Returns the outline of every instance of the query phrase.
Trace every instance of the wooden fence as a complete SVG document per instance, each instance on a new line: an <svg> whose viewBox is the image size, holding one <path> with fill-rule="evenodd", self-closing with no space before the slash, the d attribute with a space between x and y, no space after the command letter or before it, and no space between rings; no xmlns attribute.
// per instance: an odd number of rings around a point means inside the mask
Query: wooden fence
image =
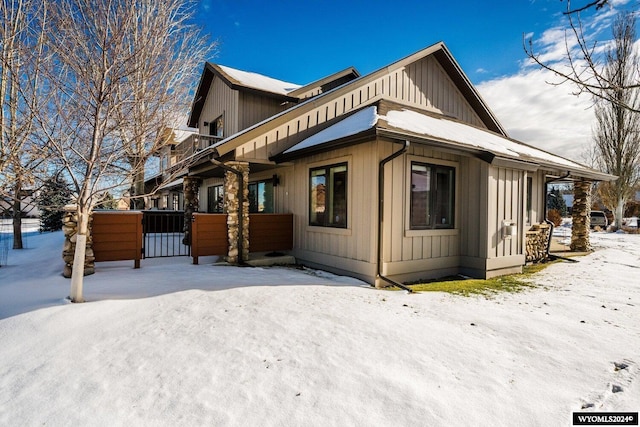
<svg viewBox="0 0 640 427"><path fill-rule="evenodd" d="M293 249L293 214L250 214L249 225L249 251L254 252L284 251ZM215 255L226 256L229 248L228 239L227 216L223 214L205 214L195 213L192 225L192 255L194 264L198 264L198 257Z"/></svg>
<svg viewBox="0 0 640 427"><path fill-rule="evenodd" d="M92 246L96 262L109 261L134 260L134 268L139 268L142 255L142 244L143 238L142 219L143 215L142 212L121 211L109 211L101 212L97 211L93 213L92 230Z"/></svg>
<svg viewBox="0 0 640 427"><path fill-rule="evenodd" d="M250 214L249 230L250 242L249 248L251 252L259 252L282 251L291 250L293 247L293 214Z"/></svg>
<svg viewBox="0 0 640 427"><path fill-rule="evenodd" d="M221 256L228 254L228 239L227 214L206 214L194 213L192 222L191 253L193 260L193 264L198 264L198 257L203 256L217 255Z"/></svg>
<svg viewBox="0 0 640 427"><path fill-rule="evenodd" d="M92 229L93 249L96 262L107 261L134 260L135 268L140 268L140 260L143 255L143 213L138 211L96 211L93 215ZM293 246L293 214L250 214L249 233L249 248L251 252L267 252L291 250ZM228 253L228 231L226 214L212 214L194 213L193 218L191 240L191 254L194 264L198 264L198 257L216 255L225 257Z"/></svg>

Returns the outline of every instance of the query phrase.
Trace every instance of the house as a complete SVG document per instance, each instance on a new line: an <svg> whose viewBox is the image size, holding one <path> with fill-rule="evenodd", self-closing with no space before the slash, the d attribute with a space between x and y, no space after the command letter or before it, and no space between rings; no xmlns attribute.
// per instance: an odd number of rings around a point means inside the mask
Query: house
<svg viewBox="0 0 640 427"><path fill-rule="evenodd" d="M21 191L20 204L20 213L22 217L32 218L36 218L40 217L40 211L37 205L37 200L39 196L39 192L32 189L24 189ZM0 218L8 217L12 217L15 205L15 201L13 195L14 193L9 192L0 197Z"/></svg>
<svg viewBox="0 0 640 427"><path fill-rule="evenodd" d="M183 183L182 175L187 171L180 166L184 159L201 149L197 129L186 128L182 129L165 129L169 134L166 138L167 142L159 151L157 158L158 163L154 173L145 179L145 194L149 194L145 199L145 208L163 210L181 210L184 204ZM125 209L129 208L128 201L125 201Z"/></svg>
<svg viewBox="0 0 640 427"><path fill-rule="evenodd" d="M309 85L299 86L212 64L206 65L196 92L188 124L210 139L208 144L190 158L187 179L197 194L197 210L209 212L221 211L225 171L231 167L247 172L249 208L252 212L293 213L294 222L292 255L303 264L359 278L376 285L460 274L483 278L522 271L525 260L525 232L533 224L545 221L545 184L556 179L583 181L612 180L611 176L510 138L443 43L437 43L363 77L352 67Z"/></svg>

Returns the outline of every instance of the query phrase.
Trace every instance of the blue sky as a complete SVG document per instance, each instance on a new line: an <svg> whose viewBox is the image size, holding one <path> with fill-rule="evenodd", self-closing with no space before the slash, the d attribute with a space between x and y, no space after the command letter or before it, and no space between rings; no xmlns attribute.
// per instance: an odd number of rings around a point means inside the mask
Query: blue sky
<svg viewBox="0 0 640 427"><path fill-rule="evenodd" d="M257 72L302 85L349 66L355 66L361 73L366 74L441 40L445 42L473 82L478 83L489 78L515 72L524 57L522 42L524 33L541 32L555 24L565 4L557 0L466 1L404 1L394 2L377 0L357 1L278 0L274 1L226 0L202 0L200 6L200 20L213 38L220 40L220 49L214 61L233 67Z"/></svg>
<svg viewBox="0 0 640 427"><path fill-rule="evenodd" d="M566 85L559 88L544 83L554 78L527 64L522 35L533 36L537 49L551 61L560 61L564 47L564 32L557 30L567 22L562 16L566 3L559 0L423 1L276 0L272 1L242 0L200 0L198 18L207 33L220 44L213 62L299 84L308 83L352 65L363 74L367 74L439 41L444 41L462 68L513 137L579 161L585 147L589 144L593 115L591 100L570 95L573 88ZM600 38L610 34L606 27L616 10L635 4L635 0L611 0L612 7L598 14L597 19L586 17L594 34ZM574 0L572 5L585 4Z"/></svg>

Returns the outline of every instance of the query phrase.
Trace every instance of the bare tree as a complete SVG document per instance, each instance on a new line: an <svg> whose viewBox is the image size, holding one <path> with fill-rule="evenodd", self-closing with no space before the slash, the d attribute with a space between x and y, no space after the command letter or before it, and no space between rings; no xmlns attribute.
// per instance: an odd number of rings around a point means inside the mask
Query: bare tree
<svg viewBox="0 0 640 427"><path fill-rule="evenodd" d="M605 205L615 213L615 228L621 228L625 205L634 193L634 187L640 183L640 114L633 112L640 107L639 89L633 87L632 82L638 80L640 60L634 48L636 37L635 25L636 21L635 16L627 13L618 16L613 27L614 43L606 51L606 63L602 73L603 78L612 83L614 89L608 89L611 99L599 99L595 106L596 125L594 131L594 148L596 165L603 171L618 176L617 181L600 184L598 190Z"/></svg>
<svg viewBox="0 0 640 427"><path fill-rule="evenodd" d="M33 117L40 89L40 62L42 54L42 28L32 23L36 21L45 22L43 3L29 0L0 0L0 174L4 184L0 186L0 196L8 204L4 208L12 213L13 221L13 249L23 249L22 224L23 204L35 188L38 169L44 165L44 157L41 150L35 146L32 132L34 123Z"/></svg>
<svg viewBox="0 0 640 427"><path fill-rule="evenodd" d="M547 60L544 54L536 51L534 47L534 40L530 38L524 42L525 52L530 59L540 67L549 71L560 78L559 84L569 83L575 85L574 95L588 94L596 99L603 99L612 103L619 103L624 102L615 93L621 89L633 89L640 88L640 81L639 76L624 82L624 86L605 72L607 44L610 42L594 40L592 35L589 31L590 26L585 24L582 14L591 13L602 14L612 2L606 0L594 0L586 2L582 2L577 6L573 6L571 0L567 0L565 10L563 14L567 20L564 43L565 47L565 62L559 63ZM622 103L621 106L635 112L640 112L637 106Z"/></svg>
<svg viewBox="0 0 640 427"><path fill-rule="evenodd" d="M127 188L130 178L139 176L145 163L139 157L145 148L147 154L157 142L147 139L154 133L148 129L161 124L170 116L164 103L175 85L186 84L193 75L176 64L172 75L170 58L180 54L176 51L164 56L158 55L158 50L183 49L188 53L191 44L199 40L199 29L188 24L195 4L189 0L162 2L153 2L149 0L58 0L49 10L51 29L47 33L47 46L51 53L48 65L49 75L48 81L56 91L56 97L47 104L49 111L40 122L52 156L66 171L76 190L78 226L71 284L71 301L83 302L83 277L89 215L108 190ZM168 43L174 39L183 40L184 44ZM131 144L142 144L132 150ZM146 118L151 123L142 123Z"/></svg>
<svg viewBox="0 0 640 427"><path fill-rule="evenodd" d="M131 173L130 197L134 208L144 209L144 166L152 156L157 155L160 149L171 141L172 133L167 133L165 129L174 128L185 122L194 82L198 79L201 66L213 53L217 43L211 43L187 20L191 17L185 11L185 2L181 0L168 0L161 2L153 0L138 0L134 12L134 22L128 42L130 52L137 52L133 57L134 72L119 85L118 97L131 101L118 103L117 116L119 136L122 140Z"/></svg>

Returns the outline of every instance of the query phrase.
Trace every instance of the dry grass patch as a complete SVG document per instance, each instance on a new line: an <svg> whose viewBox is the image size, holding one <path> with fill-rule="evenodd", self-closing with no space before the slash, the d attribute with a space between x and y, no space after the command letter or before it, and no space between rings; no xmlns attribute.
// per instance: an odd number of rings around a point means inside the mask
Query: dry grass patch
<svg viewBox="0 0 640 427"><path fill-rule="evenodd" d="M546 263L526 265L523 269L523 273L501 276L488 279L482 279L460 278L460 276L429 281L422 281L407 285L415 292L445 292L461 296L479 295L490 296L502 292L517 292L536 287L528 279L534 274L542 270L556 261Z"/></svg>

